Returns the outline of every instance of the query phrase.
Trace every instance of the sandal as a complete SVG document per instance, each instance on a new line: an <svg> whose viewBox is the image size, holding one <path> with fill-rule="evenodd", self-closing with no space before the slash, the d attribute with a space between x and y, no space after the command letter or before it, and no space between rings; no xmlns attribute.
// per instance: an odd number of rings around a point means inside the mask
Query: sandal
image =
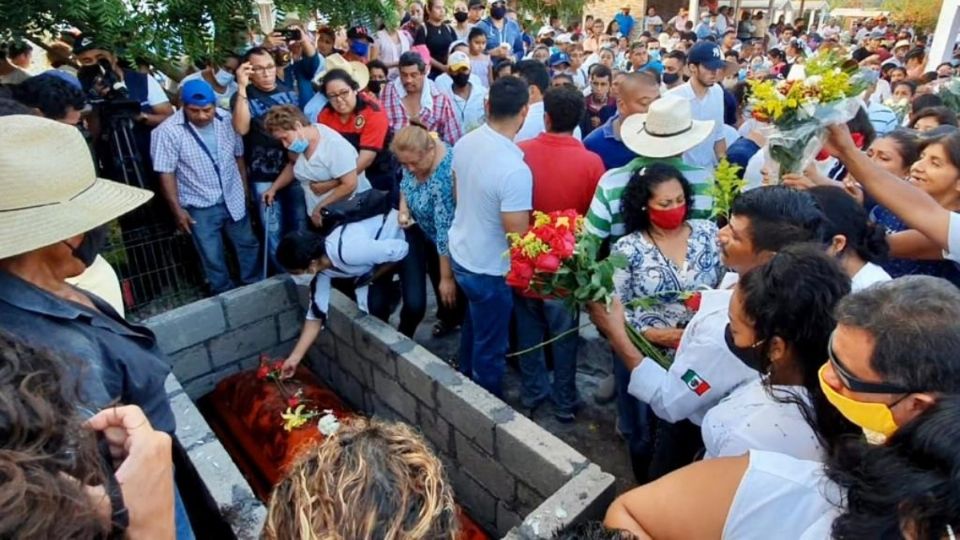
<svg viewBox="0 0 960 540"><path fill-rule="evenodd" d="M432 336L435 338L440 338L450 334L458 329L460 325L456 324L448 323L444 321L439 321L434 324L432 331Z"/></svg>

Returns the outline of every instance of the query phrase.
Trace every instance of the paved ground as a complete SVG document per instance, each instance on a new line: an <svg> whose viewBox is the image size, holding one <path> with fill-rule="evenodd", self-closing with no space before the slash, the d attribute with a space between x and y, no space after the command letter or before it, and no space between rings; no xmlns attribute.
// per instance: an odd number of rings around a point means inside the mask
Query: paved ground
<svg viewBox="0 0 960 540"><path fill-rule="evenodd" d="M561 423L554 418L551 406L548 402L534 411L531 418L543 427L579 451L602 468L616 477L618 494L635 485L625 444L615 433L616 404L598 405L592 397L597 384L610 369L610 349L592 325L581 330L577 383L580 394L585 406L578 414L575 422L568 424ZM433 338L431 333L435 318L435 301L430 290L427 316L415 335L415 340L444 360L449 362L458 354L459 332L437 339ZM520 375L516 368L508 366L504 383L505 401L517 410L526 413L520 403ZM588 323L585 313L581 318L581 323ZM398 319L396 313L392 321L395 325Z"/></svg>

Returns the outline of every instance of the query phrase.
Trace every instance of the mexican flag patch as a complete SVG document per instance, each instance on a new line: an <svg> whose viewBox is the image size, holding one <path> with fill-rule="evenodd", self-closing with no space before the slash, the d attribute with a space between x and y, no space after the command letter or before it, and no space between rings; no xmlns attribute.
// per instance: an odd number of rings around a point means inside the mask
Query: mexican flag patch
<svg viewBox="0 0 960 540"><path fill-rule="evenodd" d="M692 369L688 369L682 376L681 379L685 382L689 389L699 396L701 396L710 390L711 386Z"/></svg>

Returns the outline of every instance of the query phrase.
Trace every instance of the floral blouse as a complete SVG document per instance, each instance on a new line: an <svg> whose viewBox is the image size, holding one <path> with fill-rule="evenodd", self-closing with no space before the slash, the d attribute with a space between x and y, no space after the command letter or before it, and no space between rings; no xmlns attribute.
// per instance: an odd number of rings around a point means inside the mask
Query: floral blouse
<svg viewBox="0 0 960 540"><path fill-rule="evenodd" d="M625 305L636 299L656 297L653 307L626 307L627 321L635 328L642 331L652 328L676 328L685 326L693 316L693 312L687 309L677 293L715 287L719 284L724 273L717 244L717 227L713 222L705 220L689 220L685 223L692 229L687 244L686 262L683 269L679 268L654 245L639 232L631 233L614 242L613 251L621 254L627 258L627 267L615 272L614 281L617 295Z"/></svg>
<svg viewBox="0 0 960 540"><path fill-rule="evenodd" d="M892 257L878 263L892 278L908 275L927 275L947 279L960 288L960 268L953 262L944 260L940 261L932 261L901 259ZM899 218L886 208L878 205L870 213L870 219L878 225L883 227L888 235L909 229Z"/></svg>
<svg viewBox="0 0 960 540"><path fill-rule="evenodd" d="M406 169L402 169L401 191L405 198L411 216L427 237L436 245L438 253L442 256L449 256L448 243L448 232L453 220L455 205L452 164L453 150L446 144L446 154L433 174L425 181L420 181Z"/></svg>

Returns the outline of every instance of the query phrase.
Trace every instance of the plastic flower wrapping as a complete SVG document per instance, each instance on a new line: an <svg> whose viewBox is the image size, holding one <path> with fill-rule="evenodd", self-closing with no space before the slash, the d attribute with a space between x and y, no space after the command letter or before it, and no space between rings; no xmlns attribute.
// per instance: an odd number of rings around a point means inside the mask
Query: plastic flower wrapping
<svg viewBox="0 0 960 540"><path fill-rule="evenodd" d="M520 290L522 294L532 297L563 299L571 309L578 309L588 301L611 303L614 287L613 277L615 270L626 266L626 259L620 255L613 254L598 262L597 258L600 242L583 231L583 218L574 209L548 213L534 212L534 223L524 234L508 233L510 268L506 280L508 285Z"/></svg>
<svg viewBox="0 0 960 540"><path fill-rule="evenodd" d="M780 165L780 174L802 172L821 148L827 125L847 122L855 115L860 105L858 97L868 86L868 82L856 62L844 59L832 51L815 53L803 66L796 66L787 80L749 81L748 109L754 118L771 126L768 136L768 157Z"/></svg>

